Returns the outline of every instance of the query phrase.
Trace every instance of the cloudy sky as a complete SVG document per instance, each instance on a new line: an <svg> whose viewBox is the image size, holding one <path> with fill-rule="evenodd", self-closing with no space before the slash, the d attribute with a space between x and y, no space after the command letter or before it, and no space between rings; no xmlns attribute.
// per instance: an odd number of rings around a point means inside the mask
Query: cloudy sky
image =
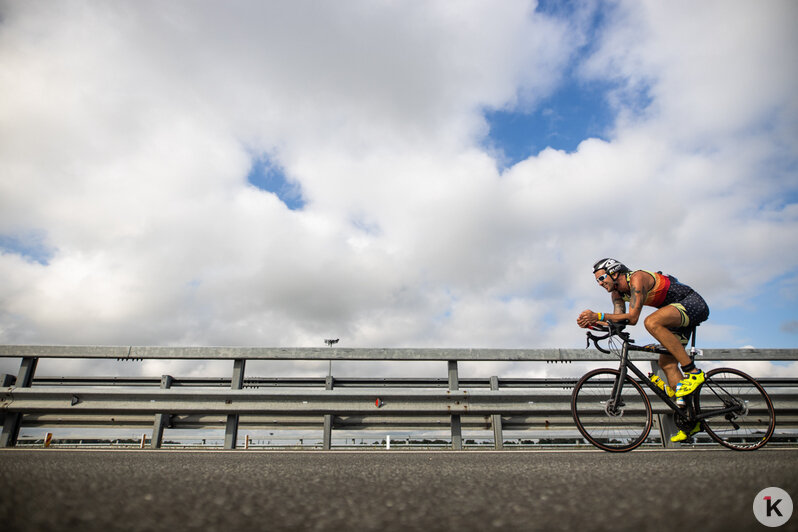
<svg viewBox="0 0 798 532"><path fill-rule="evenodd" d="M704 347L798 347L798 34L798 4L792 1L410 1L69 1L0 1L0 344L48 344L322 346L324 338L339 337L341 347L583 347L575 316L583 309L611 310L609 298L594 282L590 266L599 258L612 255L634 268L665 270L699 291L709 301L711 316L698 335Z"/></svg>

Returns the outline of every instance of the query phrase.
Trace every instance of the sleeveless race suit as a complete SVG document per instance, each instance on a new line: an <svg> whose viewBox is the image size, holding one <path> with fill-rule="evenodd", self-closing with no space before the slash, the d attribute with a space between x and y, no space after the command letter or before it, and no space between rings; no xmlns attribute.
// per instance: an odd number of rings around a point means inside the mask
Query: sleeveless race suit
<svg viewBox="0 0 798 532"><path fill-rule="evenodd" d="M645 270L637 270L633 272L626 272L627 283L631 286L631 276L639 271L643 272L652 276L654 280L654 285L648 292L644 305L660 308L670 305L675 307L680 313L682 318L679 329L673 330L685 343L691 329L707 319L709 315L709 309L704 299L689 286L681 283L675 277L656 272L656 273ZM630 301L630 294L622 294L624 301Z"/></svg>

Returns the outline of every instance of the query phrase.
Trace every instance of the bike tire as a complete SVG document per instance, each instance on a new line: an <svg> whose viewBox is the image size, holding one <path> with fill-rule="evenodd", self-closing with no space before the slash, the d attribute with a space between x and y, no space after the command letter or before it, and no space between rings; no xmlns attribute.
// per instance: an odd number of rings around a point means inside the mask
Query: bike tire
<svg viewBox="0 0 798 532"><path fill-rule="evenodd" d="M738 411L720 416L707 418L702 421L702 427L712 439L731 450L746 451L759 449L767 443L774 433L776 420L775 411L771 400L764 388L754 379L742 371L730 368L717 368L707 372L705 381L700 387L695 400L695 407L698 414L739 405Z"/></svg>
<svg viewBox="0 0 798 532"><path fill-rule="evenodd" d="M581 434L594 446L607 452L628 452L638 447L644 442L652 427L652 411L650 402L645 392L639 384L627 375L624 380L621 399L623 403L619 409L612 409L608 404L615 381L620 377L620 371L613 369L597 369L587 373L577 382L572 393L571 408L574 421Z"/></svg>

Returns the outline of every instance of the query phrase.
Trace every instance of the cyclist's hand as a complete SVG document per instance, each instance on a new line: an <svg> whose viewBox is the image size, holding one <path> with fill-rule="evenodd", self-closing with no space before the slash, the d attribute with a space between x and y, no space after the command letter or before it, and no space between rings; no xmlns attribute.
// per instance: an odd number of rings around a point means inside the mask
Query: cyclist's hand
<svg viewBox="0 0 798 532"><path fill-rule="evenodd" d="M584 311L577 317L577 323L580 327L585 328L589 327L597 322L597 317L596 313L589 309Z"/></svg>

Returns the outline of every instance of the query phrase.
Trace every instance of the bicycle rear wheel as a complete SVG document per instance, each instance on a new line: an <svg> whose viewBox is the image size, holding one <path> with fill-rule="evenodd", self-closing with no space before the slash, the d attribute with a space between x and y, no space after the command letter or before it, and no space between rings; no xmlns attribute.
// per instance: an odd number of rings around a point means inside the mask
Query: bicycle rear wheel
<svg viewBox="0 0 798 532"><path fill-rule="evenodd" d="M754 450L766 445L775 430L775 411L769 396L759 383L743 372L732 368L718 368L706 372L706 380L700 388L695 399L696 412L706 414L718 409L734 409L730 412L706 418L702 422L702 427L715 441L728 448L735 450Z"/></svg>
<svg viewBox="0 0 798 532"><path fill-rule="evenodd" d="M576 384L572 394L571 407L573 418L580 433L594 446L609 452L623 452L630 451L641 445L650 432L652 424L651 406L648 398L641 386L627 375L624 380L620 401L616 404L612 404L611 399L613 389L620 376L619 370L609 369L598 369L587 373Z"/></svg>

